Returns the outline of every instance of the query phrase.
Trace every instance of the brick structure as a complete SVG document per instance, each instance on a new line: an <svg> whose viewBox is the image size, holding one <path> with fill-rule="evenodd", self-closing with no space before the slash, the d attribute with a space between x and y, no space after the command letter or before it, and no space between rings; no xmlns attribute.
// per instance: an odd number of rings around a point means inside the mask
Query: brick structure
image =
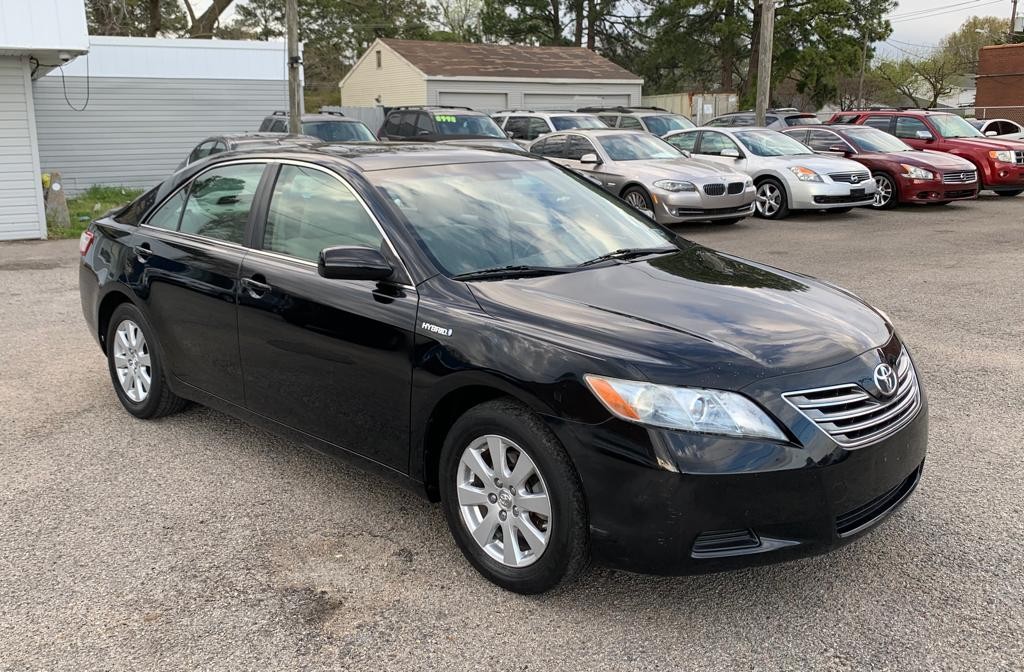
<svg viewBox="0 0 1024 672"><path fill-rule="evenodd" d="M976 110L978 118L1008 118L1024 124L1024 44L1005 45L984 47L979 51L979 61L977 79Z"/></svg>

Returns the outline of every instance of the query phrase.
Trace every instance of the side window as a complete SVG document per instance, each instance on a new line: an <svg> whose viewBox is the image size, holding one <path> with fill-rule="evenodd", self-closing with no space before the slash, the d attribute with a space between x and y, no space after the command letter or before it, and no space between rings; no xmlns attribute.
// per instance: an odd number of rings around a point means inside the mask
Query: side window
<svg viewBox="0 0 1024 672"><path fill-rule="evenodd" d="M265 164L239 164L212 169L196 177L190 187L179 230L183 232L238 244L243 243L250 207Z"/></svg>
<svg viewBox="0 0 1024 672"><path fill-rule="evenodd" d="M809 131L808 139L804 142L813 150L822 152L835 151L831 148L842 147L846 152L849 148L846 142L836 134L828 131L818 130Z"/></svg>
<svg viewBox="0 0 1024 672"><path fill-rule="evenodd" d="M688 132L671 136L665 139L668 143L679 149L690 151L692 153L697 139L698 133L694 132Z"/></svg>
<svg viewBox="0 0 1024 672"><path fill-rule="evenodd" d="M509 117L505 129L509 133L511 138L515 139L524 140L528 139L528 132L529 120L525 117Z"/></svg>
<svg viewBox="0 0 1024 672"><path fill-rule="evenodd" d="M417 112L413 111L406 111L401 114L401 116L397 135L404 137L412 137L416 135L416 122Z"/></svg>
<svg viewBox="0 0 1024 672"><path fill-rule="evenodd" d="M617 127L618 121L618 116L614 115L598 115L598 118L608 126L611 127Z"/></svg>
<svg viewBox="0 0 1024 672"><path fill-rule="evenodd" d="M270 130L273 132L282 132L282 133L287 131L287 122L283 119L279 118L274 120L271 126Z"/></svg>
<svg viewBox="0 0 1024 672"><path fill-rule="evenodd" d="M383 128L384 135L396 135L399 133L400 113L393 113L388 116Z"/></svg>
<svg viewBox="0 0 1024 672"><path fill-rule="evenodd" d="M421 112L416 115L416 135L429 135L434 134L435 131L431 120L427 114Z"/></svg>
<svg viewBox="0 0 1024 672"><path fill-rule="evenodd" d="M721 155L722 151L728 149L739 150L738 146L727 136L722 133L710 131L704 131L701 136L699 146L696 153L704 155Z"/></svg>
<svg viewBox="0 0 1024 672"><path fill-rule="evenodd" d="M211 155L219 153L227 150L227 147L225 143L221 141L216 141L211 148L209 154Z"/></svg>
<svg viewBox="0 0 1024 672"><path fill-rule="evenodd" d="M550 132L550 128L545 120L541 118L532 118L529 120L528 135L528 139L532 140L546 133Z"/></svg>
<svg viewBox="0 0 1024 672"><path fill-rule="evenodd" d="M855 122L858 116L859 115L853 114L846 114L837 116L831 123L842 124L851 124Z"/></svg>
<svg viewBox="0 0 1024 672"><path fill-rule="evenodd" d="M922 120L913 117L899 116L896 118L895 131L896 137L902 138L917 139L916 135L918 131L927 131L929 130Z"/></svg>
<svg viewBox="0 0 1024 672"><path fill-rule="evenodd" d="M189 157L188 163L193 163L207 156L211 153L211 149L215 141L209 140L201 143L194 148Z"/></svg>
<svg viewBox="0 0 1024 672"><path fill-rule="evenodd" d="M499 127L504 129L504 125L507 117L503 116L496 116L492 118Z"/></svg>
<svg viewBox="0 0 1024 672"><path fill-rule="evenodd" d="M779 123L779 118L775 116L765 116L765 126L770 127L775 124Z"/></svg>
<svg viewBox="0 0 1024 672"><path fill-rule="evenodd" d="M627 129L643 129L641 122L637 118L628 116L620 116L620 127Z"/></svg>
<svg viewBox="0 0 1024 672"><path fill-rule="evenodd" d="M316 169L283 164L276 182L269 207L263 242L263 249L311 261L317 261L322 249L334 246L351 245L380 248L383 238L369 214L349 188L333 176Z"/></svg>
<svg viewBox="0 0 1024 672"><path fill-rule="evenodd" d="M544 155L545 150L547 143L550 141L546 139L539 140L530 146L530 152L534 154L540 155Z"/></svg>
<svg viewBox="0 0 1024 672"><path fill-rule="evenodd" d="M804 130L800 130L792 131L786 130L784 134L806 145L808 141L808 131Z"/></svg>
<svg viewBox="0 0 1024 672"><path fill-rule="evenodd" d="M543 142L537 153L548 158L564 158L567 142L567 136L559 136L550 138Z"/></svg>
<svg viewBox="0 0 1024 672"><path fill-rule="evenodd" d="M262 122L258 130L261 132L264 132L269 130L274 120L273 117L266 117Z"/></svg>
<svg viewBox="0 0 1024 672"><path fill-rule="evenodd" d="M187 192L187 188L183 188L177 192L174 196L169 199L156 210L146 223L149 226L169 230L177 230L182 208L185 201L185 196Z"/></svg>
<svg viewBox="0 0 1024 672"><path fill-rule="evenodd" d="M886 132L890 132L892 118L887 115L870 115L865 120L863 124Z"/></svg>
<svg viewBox="0 0 1024 672"><path fill-rule="evenodd" d="M564 158L577 161L585 154L597 152L589 140L581 136L570 136L564 151Z"/></svg>

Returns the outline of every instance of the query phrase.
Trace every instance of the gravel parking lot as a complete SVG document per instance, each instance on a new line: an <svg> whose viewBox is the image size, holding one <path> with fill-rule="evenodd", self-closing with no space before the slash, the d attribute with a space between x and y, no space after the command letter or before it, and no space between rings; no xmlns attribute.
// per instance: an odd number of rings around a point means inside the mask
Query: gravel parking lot
<svg viewBox="0 0 1024 672"><path fill-rule="evenodd" d="M1024 664L1024 377L1024 200L986 196L976 203L840 216L798 216L778 223L753 220L731 227L691 227L684 234L707 245L842 284L889 313L913 348L931 401L930 453L921 487L902 510L872 534L828 556L729 574L673 578L646 577L598 568L557 594L529 598L504 592L479 577L456 551L439 508L377 478L198 406L156 422L135 421L116 402L100 351L86 331L78 303L76 242L0 244L0 670L160 669L559 670L1020 670Z"/></svg>

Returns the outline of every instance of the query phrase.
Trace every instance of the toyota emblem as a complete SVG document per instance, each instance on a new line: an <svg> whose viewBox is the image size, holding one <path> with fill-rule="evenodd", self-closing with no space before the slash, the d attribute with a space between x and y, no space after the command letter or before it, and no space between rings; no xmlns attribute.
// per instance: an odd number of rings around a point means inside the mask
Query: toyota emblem
<svg viewBox="0 0 1024 672"><path fill-rule="evenodd" d="M894 368L888 364L883 362L875 368L873 376L874 382L879 391L885 396L891 396L896 392L898 384L898 377Z"/></svg>

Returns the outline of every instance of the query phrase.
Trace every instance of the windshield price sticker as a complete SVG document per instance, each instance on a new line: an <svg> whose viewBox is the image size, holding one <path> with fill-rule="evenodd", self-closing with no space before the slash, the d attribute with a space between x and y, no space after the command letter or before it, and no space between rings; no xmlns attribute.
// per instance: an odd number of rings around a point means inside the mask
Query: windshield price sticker
<svg viewBox="0 0 1024 672"><path fill-rule="evenodd" d="M445 123L456 123L458 118L454 115L440 114L434 116L435 121Z"/></svg>

